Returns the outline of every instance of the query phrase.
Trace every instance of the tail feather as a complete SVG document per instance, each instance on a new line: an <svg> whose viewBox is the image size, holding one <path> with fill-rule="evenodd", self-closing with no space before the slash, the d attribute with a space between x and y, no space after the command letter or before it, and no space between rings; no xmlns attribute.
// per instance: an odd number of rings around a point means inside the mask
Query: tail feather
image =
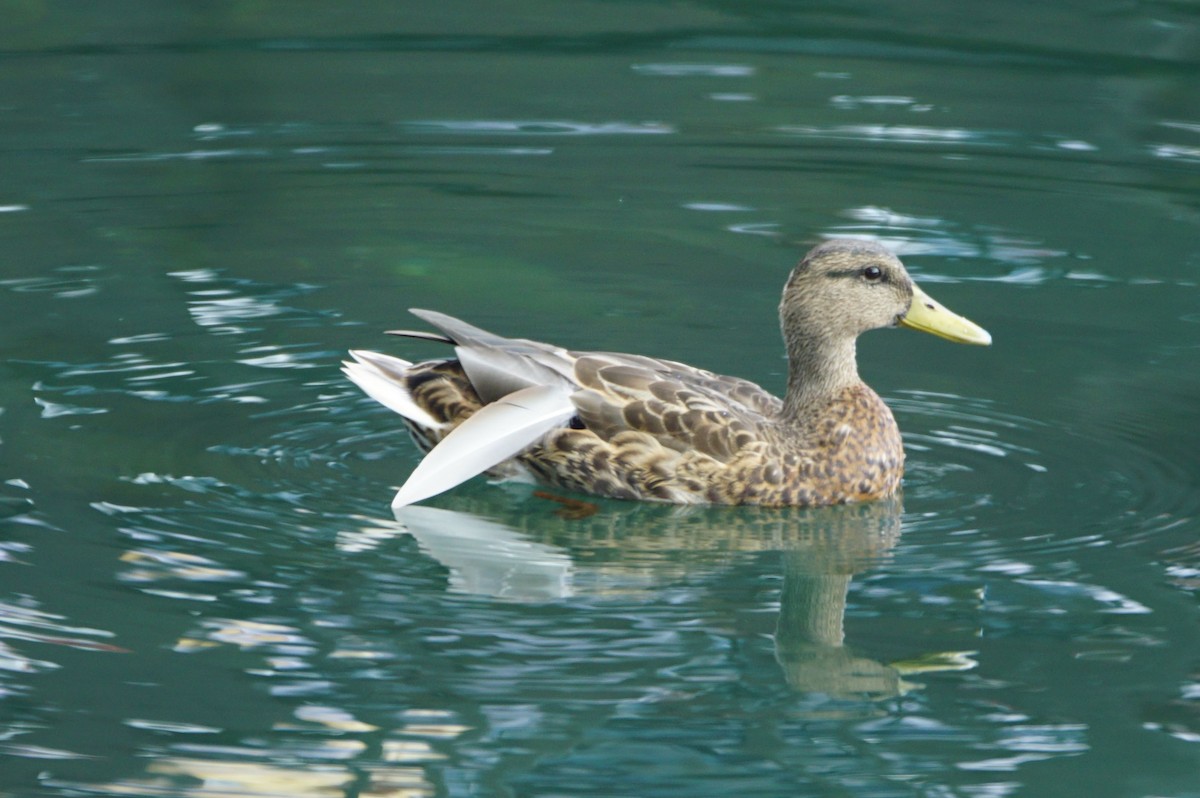
<svg viewBox="0 0 1200 798"><path fill-rule="evenodd" d="M414 364L398 358L364 350L351 350L352 361L344 362L343 372L369 396L405 418L422 448L436 442L396 495L391 506L396 509L429 498L504 463L539 442L552 429L562 426L578 412L570 397L578 388L572 375L574 356L560 348L529 340L504 338L436 311L413 309L412 313L435 328L439 332L395 331L398 336L453 344L458 359Z"/></svg>
<svg viewBox="0 0 1200 798"><path fill-rule="evenodd" d="M489 346L502 346L512 340L495 334L474 326L455 317L435 311L415 308L409 308L411 313L442 332L453 342L457 344L483 344Z"/></svg>
<svg viewBox="0 0 1200 798"><path fill-rule="evenodd" d="M439 343L452 344L455 342L450 338L441 334L424 331L402 330L387 330L384 334L414 339L435 341Z"/></svg>
<svg viewBox="0 0 1200 798"><path fill-rule="evenodd" d="M414 364L403 359L364 350L350 350L353 361L344 361L342 371L370 397L419 426L435 429L444 429L448 424L433 417L415 402L405 384L405 371Z"/></svg>

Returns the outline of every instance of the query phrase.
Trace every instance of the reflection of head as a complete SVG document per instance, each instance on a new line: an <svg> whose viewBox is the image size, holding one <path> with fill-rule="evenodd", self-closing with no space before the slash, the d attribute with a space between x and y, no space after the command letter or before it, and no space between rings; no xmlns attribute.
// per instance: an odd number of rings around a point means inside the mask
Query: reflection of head
<svg viewBox="0 0 1200 798"><path fill-rule="evenodd" d="M903 680L900 673L890 665L856 655L852 650L842 646L804 645L787 645L777 642L776 656L788 684L795 690L810 693L821 693L834 698L877 701L901 695L915 686Z"/></svg>

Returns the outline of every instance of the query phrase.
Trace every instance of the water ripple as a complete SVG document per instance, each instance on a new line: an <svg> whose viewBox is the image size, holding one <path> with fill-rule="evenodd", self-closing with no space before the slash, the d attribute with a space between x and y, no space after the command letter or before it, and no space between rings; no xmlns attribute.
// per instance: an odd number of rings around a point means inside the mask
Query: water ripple
<svg viewBox="0 0 1200 798"><path fill-rule="evenodd" d="M1070 551L1082 546L1160 544L1200 515L1200 498L1191 487L1191 474L1186 459L1092 420L1092 426L1077 429L1061 423L1051 424L1002 412L991 402L909 390L890 401L899 418L909 454L905 485L906 497L929 501L966 530L993 512L987 508L1006 508L1005 522L1014 540L1002 544L1009 557L1044 559L1056 551ZM1045 528L1043 519L1062 517L1061 505L1077 493L1086 478L1091 500L1071 512L1069 524L1058 530ZM1005 485L1003 497L988 486Z"/></svg>
<svg viewBox="0 0 1200 798"><path fill-rule="evenodd" d="M565 120L422 120L404 123L405 127L412 132L463 134L468 135L491 134L550 136L663 135L677 133L675 126L654 122L637 123L619 122L585 122Z"/></svg>
<svg viewBox="0 0 1200 798"><path fill-rule="evenodd" d="M875 124L825 126L781 126L774 129L778 133L804 138L809 138L874 142L883 142L887 141L914 144L929 144L962 143L983 146L1001 146L994 134L987 134L981 131L962 128L940 128L928 126Z"/></svg>
<svg viewBox="0 0 1200 798"><path fill-rule="evenodd" d="M11 278L0 280L0 288L5 288L16 293L47 293L61 299L74 299L91 296L99 292L102 284L111 278L103 267L96 265L73 265L54 268L52 276Z"/></svg>
<svg viewBox="0 0 1200 798"><path fill-rule="evenodd" d="M126 649L94 638L111 639L115 636L110 632L98 629L74 626L66 623L66 618L30 606L9 602L0 602L0 638L75 649L116 653L129 653ZM53 663L27 658L6 645L0 654L9 665L8 670L33 671L58 667Z"/></svg>
<svg viewBox="0 0 1200 798"><path fill-rule="evenodd" d="M666 77L750 77L756 74L757 70L754 66L746 64L711 64L689 63L648 63L646 64L636 64L631 67L634 72L644 75Z"/></svg>

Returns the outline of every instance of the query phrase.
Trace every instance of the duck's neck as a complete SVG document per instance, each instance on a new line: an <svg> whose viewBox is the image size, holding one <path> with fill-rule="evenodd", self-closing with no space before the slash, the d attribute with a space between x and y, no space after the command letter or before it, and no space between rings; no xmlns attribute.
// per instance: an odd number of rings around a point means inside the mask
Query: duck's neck
<svg viewBox="0 0 1200 798"><path fill-rule="evenodd" d="M786 341L789 361L789 379L782 412L784 420L801 423L817 408L822 407L846 389L860 383L856 362L856 342L853 337L834 340L817 336L795 336Z"/></svg>

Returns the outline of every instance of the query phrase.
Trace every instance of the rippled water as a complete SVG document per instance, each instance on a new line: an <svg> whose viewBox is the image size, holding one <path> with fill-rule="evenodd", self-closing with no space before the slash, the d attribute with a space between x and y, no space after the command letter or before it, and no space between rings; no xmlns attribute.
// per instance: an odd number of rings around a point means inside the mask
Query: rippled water
<svg viewBox="0 0 1200 798"><path fill-rule="evenodd" d="M548 3L318 7L245 3L61 8L38 0L9 4L0 34L0 138L8 155L0 201L0 796L516 795L1200 796L1200 433L1198 429L1200 105L1195 90L1200 18L1188 4L1018 6L737 3ZM669 357L781 387L784 366L774 312L782 279L804 246L829 235L871 236L897 251L931 294L995 334L989 351L891 331L860 342L860 370L895 409L909 454L900 500L807 512L583 503L475 481L393 519L387 503L418 457L394 418L343 380L337 364L350 346L424 356L435 347L384 338L412 306L442 308L505 334Z"/></svg>

